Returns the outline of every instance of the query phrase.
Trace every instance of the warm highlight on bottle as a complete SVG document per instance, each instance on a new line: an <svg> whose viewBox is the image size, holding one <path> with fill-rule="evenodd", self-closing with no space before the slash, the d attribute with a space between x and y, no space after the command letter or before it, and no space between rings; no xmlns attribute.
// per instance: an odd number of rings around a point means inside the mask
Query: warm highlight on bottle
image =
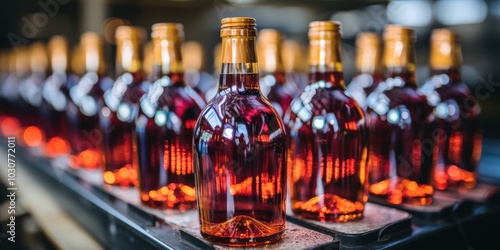
<svg viewBox="0 0 500 250"><path fill-rule="evenodd" d="M181 46L184 36L183 24L175 23L157 23L152 26L153 54L153 77L154 81L148 92L141 98L139 112L135 119L135 126L134 135L139 173L139 190L142 203L153 208L186 210L195 208L196 204L194 173L192 153L192 142L194 125L205 104L202 98L192 89L185 84L181 50Z"/></svg>
<svg viewBox="0 0 500 250"><path fill-rule="evenodd" d="M292 210L296 216L315 220L333 222L345 222L362 219L367 198L367 152L367 131L363 112L354 99L345 95L345 86L343 78L341 54L341 26L339 22L324 21L310 22L309 31L309 62L310 68L309 83L301 94L292 102L291 107L285 115L284 121L288 129L288 156L289 192Z"/></svg>
<svg viewBox="0 0 500 250"><path fill-rule="evenodd" d="M388 25L384 32L384 43L383 66L385 78L367 98L367 116L369 117L370 143L369 159L370 165L370 195L383 198L389 203L398 204L426 205L432 203L433 191L433 173L436 160L436 152L434 132L437 124L425 97L417 92L418 87L415 76L415 51L414 47L415 37L413 29L397 25Z"/></svg>
<svg viewBox="0 0 500 250"><path fill-rule="evenodd" d="M430 41L430 59L429 63L431 70L430 77L421 88L432 102L430 103L434 108L434 113L438 120L439 128L438 139L438 156L435 174L435 187L440 190L475 187L476 182L477 170L481 154L482 138L479 119L481 110L478 100L474 98L468 86L461 81L460 69L462 61L461 47L458 35L454 31L447 29L434 29Z"/></svg>
<svg viewBox="0 0 500 250"><path fill-rule="evenodd" d="M246 17L222 18L221 36L222 40L222 66L218 92L203 110L195 126L193 152L201 235L206 239L216 244L234 246L253 246L271 243L281 239L285 227L286 193L286 156L285 133L281 118L274 108L260 92L256 50L255 46L257 34L255 19Z"/></svg>

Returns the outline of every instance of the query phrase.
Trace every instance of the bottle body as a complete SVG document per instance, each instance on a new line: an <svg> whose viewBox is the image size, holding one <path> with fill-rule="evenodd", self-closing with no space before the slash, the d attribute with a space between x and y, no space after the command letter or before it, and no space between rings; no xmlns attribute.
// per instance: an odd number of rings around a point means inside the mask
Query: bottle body
<svg viewBox="0 0 500 250"><path fill-rule="evenodd" d="M367 164L367 131L363 112L354 100L344 94L345 88L325 79L334 79L341 82L342 73L338 72L312 73L311 79L318 79L307 85L301 95L292 102L291 107L285 120L289 135L289 151L288 160L290 179L289 191L292 209L295 215L300 217L322 221L335 222L345 222L359 219L363 217L364 207L367 200L367 179L368 175Z"/></svg>
<svg viewBox="0 0 500 250"><path fill-rule="evenodd" d="M104 101L103 107L99 113L99 124L102 135L102 147L104 162L104 182L111 185L118 185L126 187L131 186L137 186L138 178L137 169L134 165L134 146L133 141L134 119L138 111L138 106L140 99L146 92L149 86L149 82L144 81L144 75L141 71L134 73L125 73L117 78L110 89L104 93L103 97Z"/></svg>
<svg viewBox="0 0 500 250"><path fill-rule="evenodd" d="M430 85L432 85L433 92L439 96L439 102L434 105L434 113L438 121L438 131L437 135L438 149L438 155L434 179L436 188L440 190L467 188L472 188L476 185L477 177L477 173L482 147L482 135L480 123L480 116L481 108L477 100L470 98L472 95L468 86L461 82L458 76L459 72L454 70L436 70L431 73L433 77L421 87L425 89Z"/></svg>
<svg viewBox="0 0 500 250"><path fill-rule="evenodd" d="M260 91L255 41L257 33L254 18L235 17L223 19L221 28L222 46L222 65L218 92L204 108L195 125L193 140L193 152L197 199L201 235L206 239L216 244L234 246L254 246L272 243L280 240L285 229L286 217L286 141L285 132L281 118L273 107Z"/></svg>
<svg viewBox="0 0 500 250"><path fill-rule="evenodd" d="M374 101L368 100L368 107L367 112L370 135L369 143L370 151L369 156L370 168L370 195L381 197L391 203L396 204L428 205L432 203L433 191L433 182L432 175L436 161L436 154L435 139L433 133L437 127L437 123L429 120L430 112L425 97L417 93L416 86L406 85L401 77L387 78L380 87L385 87L388 81L401 87L389 86L383 91L374 91L368 98ZM383 100L389 100L387 104Z"/></svg>
<svg viewBox="0 0 500 250"><path fill-rule="evenodd" d="M194 172L192 153L192 142L194 125L206 102L191 88L186 86L182 81L183 75L179 73L161 77L156 81L145 96L141 99L140 109L135 121L135 134L134 139L136 140L139 172L139 190L142 203L150 207L163 209L172 208L181 210L192 209L196 207Z"/></svg>
<svg viewBox="0 0 500 250"><path fill-rule="evenodd" d="M103 93L112 86L113 80L105 76L101 76L94 72L88 72L82 76L76 85L70 89L70 100L67 107L66 114L66 118L68 122L68 133L69 143L71 147L70 165L74 168L82 168L92 170L98 169L103 166L102 141L103 140L99 125L99 112L103 105Z"/></svg>

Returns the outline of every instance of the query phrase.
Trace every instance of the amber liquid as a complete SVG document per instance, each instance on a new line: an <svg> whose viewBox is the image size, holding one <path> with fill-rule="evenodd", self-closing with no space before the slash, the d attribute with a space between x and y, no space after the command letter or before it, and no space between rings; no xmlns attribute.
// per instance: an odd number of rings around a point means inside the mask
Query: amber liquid
<svg viewBox="0 0 500 250"><path fill-rule="evenodd" d="M269 92L267 94L267 98L275 108L280 116L283 117L284 113L288 108L293 99L299 92L295 85L293 83L287 82L284 72L277 72L273 74L268 74L261 78L261 88L265 88L263 85L267 85L266 87L269 88Z"/></svg>
<svg viewBox="0 0 500 250"><path fill-rule="evenodd" d="M149 82L144 81L144 75L141 71L134 73L126 73L116 80L112 88L107 91L104 95L104 105L99 114L100 118L99 124L102 135L102 148L104 159L104 182L111 185L117 185L125 187L138 185L138 179L137 170L133 164L134 154L132 134L134 129L134 118L138 111L140 98L145 94L149 86ZM114 102L116 103L115 107L110 107ZM126 79L130 81L125 83Z"/></svg>
<svg viewBox="0 0 500 250"><path fill-rule="evenodd" d="M288 160L290 184L289 194L291 201L292 210L296 216L315 220L333 222L344 222L362 219L365 204L367 200L367 130L365 125L364 114L355 101L344 94L345 88L338 83L344 78L341 72L332 72L320 73L310 73L310 83L304 90L293 102L285 117L285 121L289 135L289 149Z"/></svg>
<svg viewBox="0 0 500 250"><path fill-rule="evenodd" d="M404 76L398 77L394 74L389 77L399 78L397 86L381 91L375 90L369 98L375 97L379 98L372 102L369 99L367 112L370 134L370 145L369 163L371 168L370 173L370 194L386 199L389 203L396 204L426 205L432 203L433 191L433 173L436 161L436 156L435 138L433 134L437 128L437 124L432 117L430 108L426 101L425 96L417 94L417 85L412 83L409 76Z"/></svg>
<svg viewBox="0 0 500 250"><path fill-rule="evenodd" d="M183 74L171 74L158 80L141 101L139 113L135 121L135 139L137 144L139 173L139 189L142 203L153 208L171 208L183 210L196 208L196 202L194 172L192 154L192 142L194 125L205 104L202 98L193 89L189 88L182 82ZM164 87L158 84L162 81L168 79L171 83Z"/></svg>
<svg viewBox="0 0 500 250"><path fill-rule="evenodd" d="M252 246L264 244L280 239L285 228L286 170L286 153L285 136L281 119L272 106L259 92L259 81L258 74L220 74L219 92L206 107L197 122L195 129L193 150L201 234L206 239L216 244L236 246Z"/></svg>
<svg viewBox="0 0 500 250"><path fill-rule="evenodd" d="M357 74L348 85L347 88L349 92L351 97L354 98L361 108L366 111L367 106L366 103L366 99L375 89L382 80L382 77L376 74Z"/></svg>
<svg viewBox="0 0 500 250"><path fill-rule="evenodd" d="M435 177L435 185L437 189L442 190L458 188L470 188L475 187L478 164L481 155L482 137L479 118L481 109L477 99L473 98L469 88L464 83L460 81L460 76L458 71L450 70L452 71L435 71L431 74L437 76L443 74L448 76L449 82L442 83L443 85L435 89L441 99L440 103L436 105L434 113L438 119L439 130L438 137L438 162L436 166Z"/></svg>
<svg viewBox="0 0 500 250"><path fill-rule="evenodd" d="M68 125L68 138L71 146L70 165L74 168L96 169L103 166L102 153L101 147L103 139L102 134L99 128L99 118L98 113L102 105L102 98L103 94L112 84L112 79L105 77L89 77L89 75L84 75L80 80L78 84L69 90L75 94L70 94L71 99L68 103L66 114Z"/></svg>

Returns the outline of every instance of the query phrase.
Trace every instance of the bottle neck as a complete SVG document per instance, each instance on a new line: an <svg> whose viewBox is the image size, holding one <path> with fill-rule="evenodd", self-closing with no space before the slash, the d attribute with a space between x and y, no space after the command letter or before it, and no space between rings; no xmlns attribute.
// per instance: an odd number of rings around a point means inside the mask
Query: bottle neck
<svg viewBox="0 0 500 250"><path fill-rule="evenodd" d="M269 43L264 43L266 42L259 44L260 48L261 54L259 58L261 59L260 62L261 70L266 74L271 74L275 72L284 72L284 68L282 60L280 53L281 49L281 45L280 47L279 44Z"/></svg>
<svg viewBox="0 0 500 250"><path fill-rule="evenodd" d="M363 46L357 47L356 62L356 70L357 74L368 74L374 76L380 75L380 49L374 44L364 44Z"/></svg>
<svg viewBox="0 0 500 250"><path fill-rule="evenodd" d="M117 76L126 73L136 73L142 70L141 54L140 52L141 50L139 41L135 40L123 40L117 42L116 65L116 72Z"/></svg>
<svg viewBox="0 0 500 250"><path fill-rule="evenodd" d="M184 70L183 68L181 52L181 41L177 39L153 38L153 80L155 80L165 76L170 77L173 82L183 82L182 78Z"/></svg>
<svg viewBox="0 0 500 250"><path fill-rule="evenodd" d="M430 55L429 64L431 71L431 76L445 74L450 77L450 82L455 83L461 81L460 70L461 63L462 57L461 49L459 44L450 40L431 40Z"/></svg>
<svg viewBox="0 0 500 250"><path fill-rule="evenodd" d="M385 45L384 49L383 62L384 78L393 78L398 77L402 78L406 86L418 87L416 79L415 68L416 68L415 59L415 51L413 43L408 41L396 40L385 40Z"/></svg>
<svg viewBox="0 0 500 250"><path fill-rule="evenodd" d="M104 75L105 73L105 69L106 67L104 58L104 52L102 47L96 44L94 45L87 45L83 47L83 56L82 56L84 61L83 65L85 66L85 72L94 72L98 74L99 75Z"/></svg>
<svg viewBox="0 0 500 250"><path fill-rule="evenodd" d="M327 87L338 87L345 88L345 84L343 78L343 72L342 65L340 35L337 39L311 39L309 47L309 84L311 84L320 81L324 81L328 83Z"/></svg>
<svg viewBox="0 0 500 250"><path fill-rule="evenodd" d="M258 80L259 76L257 57L255 47L256 41L255 37L237 36L222 37L222 55L221 60L222 64L219 85L219 93L230 91L231 92L235 91L236 92L260 91L259 82Z"/></svg>

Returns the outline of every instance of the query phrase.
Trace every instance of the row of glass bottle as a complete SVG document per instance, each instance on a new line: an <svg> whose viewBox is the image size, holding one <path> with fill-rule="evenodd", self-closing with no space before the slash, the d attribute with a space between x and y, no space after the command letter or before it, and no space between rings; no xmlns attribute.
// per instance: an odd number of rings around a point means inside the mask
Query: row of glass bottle
<svg viewBox="0 0 500 250"><path fill-rule="evenodd" d="M12 105L22 108L20 119L29 145L37 126L42 127L49 145L59 145L49 140L69 141L72 165L93 168L104 165L104 179L108 184L138 185L142 202L151 207L186 209L193 208L198 200L202 236L212 241L224 244L256 244L279 238L284 228L285 217L286 178L292 209L297 216L324 221L349 221L362 218L368 194L385 197L390 203L431 204L434 187L445 188L449 184L473 187L480 150L480 137L477 120L480 111L477 103L471 104L467 87L459 81L459 47L455 35L448 30L437 30L433 33L431 55L432 78L419 88L415 80L414 35L411 29L395 25L386 26L384 37L383 73L379 65L380 41L372 34L359 35L358 43L357 75L346 89L342 74L340 22L312 22L309 31L309 83L303 90L286 81L279 55L281 38L278 32L267 30L261 33L263 78L259 78L255 48L256 32L254 19L248 18L229 18L222 21L221 35L222 39L221 73L218 94L206 105L201 95L206 94L185 86L180 52L183 30L180 24L165 23L153 25L153 82L147 81L141 68L140 47L145 35L141 28L126 26L118 28L116 34L118 71L123 73L113 81L105 75L101 38L86 32L81 40L87 73L78 79L67 73L67 66L57 50L66 46L55 39L50 44L52 73L45 81L36 68L41 57L32 52L32 75L19 81L19 89L24 101L9 99L5 91L2 100L7 104L2 125L14 117ZM3 89L12 90L19 74L12 74L3 82ZM437 165L439 170L436 175L439 185L433 186L434 169ZM259 86L268 98L261 96Z"/></svg>

